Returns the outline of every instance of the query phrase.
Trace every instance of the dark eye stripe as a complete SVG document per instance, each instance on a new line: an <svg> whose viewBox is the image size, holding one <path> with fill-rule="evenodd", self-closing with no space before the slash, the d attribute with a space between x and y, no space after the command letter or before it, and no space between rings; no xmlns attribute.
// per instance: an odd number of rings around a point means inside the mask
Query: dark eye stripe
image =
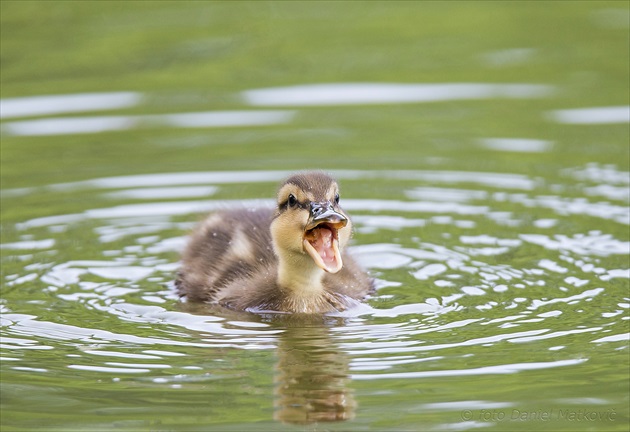
<svg viewBox="0 0 630 432"><path fill-rule="evenodd" d="M303 209L307 209L310 207L309 203L305 202L305 203L298 201L297 201L294 207L297 208ZM279 204L279 209L280 211L284 211L288 209L290 207L288 199Z"/></svg>

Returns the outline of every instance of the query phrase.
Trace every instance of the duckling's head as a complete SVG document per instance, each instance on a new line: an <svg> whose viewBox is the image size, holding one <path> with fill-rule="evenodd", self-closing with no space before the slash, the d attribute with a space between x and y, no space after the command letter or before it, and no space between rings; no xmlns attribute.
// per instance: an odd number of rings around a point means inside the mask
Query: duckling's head
<svg viewBox="0 0 630 432"><path fill-rule="evenodd" d="M352 229L350 220L339 206L339 187L335 180L323 172L306 172L293 175L281 184L277 196L277 210L271 226L271 231L275 251L281 260L287 260L289 265L303 266L305 258L311 260L315 266L329 273L337 273L343 266L341 252L350 238Z"/></svg>

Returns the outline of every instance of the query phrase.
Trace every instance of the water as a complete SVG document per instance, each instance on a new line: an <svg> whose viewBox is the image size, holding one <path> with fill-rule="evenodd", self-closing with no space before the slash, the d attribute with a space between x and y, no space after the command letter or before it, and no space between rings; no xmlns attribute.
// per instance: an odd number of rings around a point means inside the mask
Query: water
<svg viewBox="0 0 630 432"><path fill-rule="evenodd" d="M627 5L613 2L560 2L556 4L374 4L338 3L325 10L304 4L192 3L175 7L171 3L81 4L36 9L32 3L3 5L3 64L2 135L2 430L474 430L627 430L629 425L630 195ZM340 314L309 318L241 313L179 301L172 284L189 230L209 211L238 206L271 206L277 182L296 170L315 167L329 170L341 183L341 204L355 222L351 253L376 278L377 291L368 301ZM100 56L60 41L56 58L49 57L47 40L64 41L75 29ZM130 29L163 41L159 49L131 36ZM122 65L107 47L116 47L119 56L134 53L134 67ZM255 76L244 75L238 61L254 64ZM528 30L535 21L541 30L535 36ZM259 44L276 48L258 53ZM285 63L290 49L295 63Z"/></svg>

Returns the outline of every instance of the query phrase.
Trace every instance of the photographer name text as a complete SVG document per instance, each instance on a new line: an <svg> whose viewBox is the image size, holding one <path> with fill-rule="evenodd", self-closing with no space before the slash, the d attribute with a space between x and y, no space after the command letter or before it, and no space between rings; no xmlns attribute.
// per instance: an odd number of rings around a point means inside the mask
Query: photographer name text
<svg viewBox="0 0 630 432"><path fill-rule="evenodd" d="M461 413L461 419L465 421L499 422L510 421L533 421L538 422L557 421L580 422L610 422L615 421L617 413L614 409L595 410L587 409L564 409L554 408L546 410L521 410L517 409L507 410L488 409L472 410L463 410Z"/></svg>

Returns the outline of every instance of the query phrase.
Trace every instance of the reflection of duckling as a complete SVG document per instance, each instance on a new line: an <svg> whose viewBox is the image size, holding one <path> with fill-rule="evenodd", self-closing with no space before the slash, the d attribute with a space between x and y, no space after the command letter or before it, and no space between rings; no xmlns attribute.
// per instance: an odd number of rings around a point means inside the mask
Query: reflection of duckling
<svg viewBox="0 0 630 432"><path fill-rule="evenodd" d="M274 400L275 409L274 418L285 423L300 424L308 424L318 422L328 422L348 420L354 418L357 405L354 395L349 374L349 358L336 344L327 323L301 320L293 323L288 320L274 321L284 330L278 337ZM342 324L340 320L330 324L337 325Z"/></svg>
<svg viewBox="0 0 630 432"><path fill-rule="evenodd" d="M361 299L373 289L372 282L353 260L341 252L351 236L351 221L339 206L339 192L337 183L326 174L319 172L295 174L282 184L277 195L277 207L275 211L264 209L246 209L218 212L199 225L183 255L183 265L176 283L179 294L193 301L213 302L238 310L268 310L288 312L322 313L344 309L355 299Z"/></svg>

